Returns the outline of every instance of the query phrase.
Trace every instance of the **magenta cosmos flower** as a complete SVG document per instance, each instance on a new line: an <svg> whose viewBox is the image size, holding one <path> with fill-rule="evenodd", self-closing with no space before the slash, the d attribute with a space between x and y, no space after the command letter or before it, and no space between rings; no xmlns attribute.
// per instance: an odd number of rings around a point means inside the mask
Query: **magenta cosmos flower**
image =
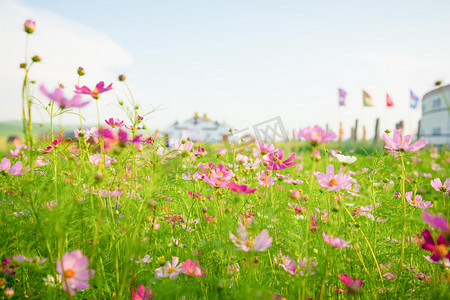
<svg viewBox="0 0 450 300"><path fill-rule="evenodd" d="M339 248L345 247L349 245L349 242L345 241L334 236L329 237L331 236L323 232L323 238L326 243L329 244L334 247Z"/></svg>
<svg viewBox="0 0 450 300"><path fill-rule="evenodd" d="M423 220L431 226L440 230L444 232L445 233L450 234L450 224L445 217L438 215L432 215L425 211L422 215Z"/></svg>
<svg viewBox="0 0 450 300"><path fill-rule="evenodd" d="M51 142L50 146L46 148L46 150L41 154L47 154L53 150L57 145L61 143L62 139L62 135L60 134L57 139Z"/></svg>
<svg viewBox="0 0 450 300"><path fill-rule="evenodd" d="M91 90L87 87L85 86L81 87L75 86L76 90L75 92L79 94L86 94L91 95L94 99L98 100L100 96L101 93L108 91L112 89L112 83L108 86L106 88L104 87L105 85L103 81L100 81L93 90Z"/></svg>
<svg viewBox="0 0 450 300"><path fill-rule="evenodd" d="M10 175L22 175L24 174L24 170L22 170L23 166L22 162L19 161L17 162L11 167L11 161L7 158L5 158L1 160L0 165L0 171L4 171L8 173Z"/></svg>
<svg viewBox="0 0 450 300"><path fill-rule="evenodd" d="M422 209L426 209L434 206L433 205L431 202L431 201L424 202L422 198L422 196L418 195L415 196L414 200L412 200L412 196L413 192L412 191L405 193L405 196L407 200L411 205Z"/></svg>
<svg viewBox="0 0 450 300"><path fill-rule="evenodd" d="M155 278L157 279L161 278L168 277L171 279L175 279L177 278L179 274L183 272L182 264L178 264L180 258L176 257L172 257L172 263L168 261L166 263L163 267L157 268L155 271Z"/></svg>
<svg viewBox="0 0 450 300"><path fill-rule="evenodd" d="M11 275L13 275L17 272L13 271L17 266L17 265L12 263L13 261L14 260L10 257L5 257L7 258L3 259L2 264L0 268L0 272L4 274Z"/></svg>
<svg viewBox="0 0 450 300"><path fill-rule="evenodd" d="M24 28L25 32L29 33L27 34L32 34L35 30L35 21L31 20L32 19L27 19L29 20L26 20L24 24Z"/></svg>
<svg viewBox="0 0 450 300"><path fill-rule="evenodd" d="M124 126L124 121L122 121L116 118L117 119L111 118L108 119L110 120L105 120L106 123L113 128L118 127L120 128Z"/></svg>
<svg viewBox="0 0 450 300"><path fill-rule="evenodd" d="M310 141L313 146L314 146L320 143L325 143L330 141L336 138L336 134L332 132L326 132L321 126L317 125L312 128L311 127L307 127L301 130L298 134L299 137L307 140Z"/></svg>
<svg viewBox="0 0 450 300"><path fill-rule="evenodd" d="M350 292L357 293L360 289L364 282L362 280L358 279L354 279L349 276L350 275L344 274L340 274L339 277L344 285L348 288Z"/></svg>
<svg viewBox="0 0 450 300"><path fill-rule="evenodd" d="M413 152L418 150L428 145L428 142L423 138L422 138L414 143L411 143L411 137L410 135L406 135L406 136L402 138L401 134L401 130L395 130L394 132L393 139L391 139L387 133L383 133L383 138L385 142L385 148L390 150L393 151L400 151Z"/></svg>
<svg viewBox="0 0 450 300"><path fill-rule="evenodd" d="M237 230L238 236L240 237L237 237L230 232L229 235L230 238L236 246L239 249L247 252L251 250L258 251L263 251L270 247L272 243L272 237L269 237L269 233L267 229L262 230L260 234L256 236L253 240L248 238L245 227L241 225Z"/></svg>
<svg viewBox="0 0 450 300"><path fill-rule="evenodd" d="M226 188L228 188L233 191L238 193L247 194L253 193L258 189L256 188L250 188L246 185L239 185L234 182L236 181L232 181L226 185Z"/></svg>
<svg viewBox="0 0 450 300"><path fill-rule="evenodd" d="M74 289L79 290L83 290L89 288L90 286L87 282L90 278L94 276L95 272L94 270L88 269L89 263L89 259L82 254L81 250L75 250L71 252L67 252L63 255L62 260L58 258L56 269L58 273L62 276L63 280L62 288L66 291L68 290L72 296L75 295Z"/></svg>
<svg viewBox="0 0 450 300"><path fill-rule="evenodd" d="M131 287L131 299L134 300L152 300L153 298L152 296L150 299L150 297L152 293L152 289L148 288L148 289L143 285L139 285L135 293L134 288L135 287Z"/></svg>
<svg viewBox="0 0 450 300"><path fill-rule="evenodd" d="M276 148L273 152L266 155L263 161L264 162L268 164L268 168L275 170L285 169L296 164L297 162L298 161L293 161L295 158L295 153L291 153L293 154L287 159L283 161L283 152L280 148Z"/></svg>
<svg viewBox="0 0 450 300"><path fill-rule="evenodd" d="M425 250L429 251L433 253L430 259L434 261L439 261L443 258L450 259L450 254L449 249L450 241L447 241L443 234L439 234L435 243L433 238L429 229L425 229L422 233L424 240L423 244L420 239L416 237L416 240L421 247Z"/></svg>
<svg viewBox="0 0 450 300"><path fill-rule="evenodd" d="M181 262L182 266L183 272L189 276L194 277L202 277L207 275L208 274L204 273L204 268L199 269L199 261L197 260L193 261L193 262L189 259L187 259L186 262Z"/></svg>
<svg viewBox="0 0 450 300"><path fill-rule="evenodd" d="M88 102L82 102L81 100L82 96L80 95L76 95L70 100L64 97L64 93L63 89L59 88L56 88L53 93L48 92L43 84L40 87L40 91L48 98L52 101L59 105L62 109L75 107L76 108L80 108L85 106L90 103Z"/></svg>
<svg viewBox="0 0 450 300"><path fill-rule="evenodd" d="M326 174L319 172L315 172L314 176L315 175L320 185L332 191L338 191L342 189L348 189L351 187L352 179L350 176L350 173L343 175L343 168L341 167L338 173L335 176L334 165L328 165L326 170Z"/></svg>
<svg viewBox="0 0 450 300"><path fill-rule="evenodd" d="M437 191L439 191L445 193L447 197L449 197L450 191L450 178L447 178L444 183L445 184L442 184L440 178L437 178L431 181L431 186Z"/></svg>

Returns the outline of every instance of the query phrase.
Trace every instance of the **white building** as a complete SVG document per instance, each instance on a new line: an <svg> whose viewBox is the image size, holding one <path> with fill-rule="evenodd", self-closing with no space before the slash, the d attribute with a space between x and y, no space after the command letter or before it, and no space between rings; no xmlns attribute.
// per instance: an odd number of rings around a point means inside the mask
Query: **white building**
<svg viewBox="0 0 450 300"><path fill-rule="evenodd" d="M430 144L439 145L450 145L450 113L449 109L450 103L450 85L446 85L435 89L425 94L422 100L422 118L420 122L420 132L419 130L420 137L424 137Z"/></svg>
<svg viewBox="0 0 450 300"><path fill-rule="evenodd" d="M221 142L224 138L224 136L230 137L229 129L231 128L229 125L215 121L210 120L205 113L201 118L197 112L193 117L181 123L176 122L170 126L162 130L162 134L167 135L171 144L174 141L190 138L193 141L207 142L212 143L216 143Z"/></svg>

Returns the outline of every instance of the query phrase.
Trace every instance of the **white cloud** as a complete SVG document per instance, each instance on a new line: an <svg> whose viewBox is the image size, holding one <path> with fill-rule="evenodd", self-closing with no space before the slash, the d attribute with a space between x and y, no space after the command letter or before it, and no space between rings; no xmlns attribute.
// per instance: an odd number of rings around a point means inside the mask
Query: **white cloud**
<svg viewBox="0 0 450 300"><path fill-rule="evenodd" d="M116 70L132 64L134 59L128 54L116 43L110 38L95 29L44 10L30 9L15 1L5 1L0 11L0 39L5 42L0 43L0 65L2 69L0 73L0 108L0 120L16 120L21 119L21 89L24 73L23 69L19 69L19 64L24 62L26 34L23 30L23 24L26 19L32 19L36 21L36 31L29 36L28 56L38 55L42 58L42 62L33 66L30 72L30 79L36 80L38 84L43 83L50 89L55 88L58 83L62 83L67 87L66 92L67 96L72 96L74 87L78 80L76 71L80 65L86 69L87 75L82 78L81 85L93 86L100 81L111 82L116 80ZM90 117L97 116L92 106L85 112ZM42 97L38 91L35 96ZM38 115L44 115L41 111Z"/></svg>

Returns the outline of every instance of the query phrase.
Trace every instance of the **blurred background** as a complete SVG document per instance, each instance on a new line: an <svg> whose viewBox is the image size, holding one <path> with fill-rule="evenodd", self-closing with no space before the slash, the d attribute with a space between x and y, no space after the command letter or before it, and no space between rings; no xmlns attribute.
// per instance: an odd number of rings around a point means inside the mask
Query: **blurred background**
<svg viewBox="0 0 450 300"><path fill-rule="evenodd" d="M10 135L18 125L21 131L21 90L24 72L18 65L24 61L26 33L22 29L26 19L36 20L36 30L29 38L28 55L38 55L43 59L30 70L30 79L36 81L34 95L46 102L38 87L43 83L50 91L62 83L66 96L71 97L78 80L77 70L80 65L87 71L80 84L93 88L97 82L113 83L113 90L102 95L99 101L101 120L112 117L126 120L126 115L118 104L118 98L128 102L125 85L116 78L123 73L143 113L155 110L142 121L153 131L162 131L175 123L191 119L196 114L238 130L279 116L290 139L293 130L318 124L338 133L341 121L343 137L349 138L356 119L365 127L367 139L374 137L375 119L379 118L380 130L393 129L402 120L405 133L416 134L422 114L422 96L435 88L435 82L441 79L443 87L449 81L450 59L450 2L438 1L247 1L64 1L0 0L0 98L0 135ZM81 110L89 125L97 125L95 102ZM63 128L77 127L78 117L66 115L55 122ZM48 117L42 109L34 106L34 123L48 123ZM363 106L363 89L370 96L373 106ZM415 108L411 107L411 90L419 99ZM339 88L345 92L344 103L339 104ZM387 108L387 92L393 105ZM358 139L363 134L361 126Z"/></svg>

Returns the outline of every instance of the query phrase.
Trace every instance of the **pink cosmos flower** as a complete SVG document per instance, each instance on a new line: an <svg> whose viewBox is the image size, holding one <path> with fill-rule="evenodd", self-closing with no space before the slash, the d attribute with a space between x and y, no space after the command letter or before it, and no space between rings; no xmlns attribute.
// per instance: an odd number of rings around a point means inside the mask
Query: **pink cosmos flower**
<svg viewBox="0 0 450 300"><path fill-rule="evenodd" d="M234 235L230 232L229 235L230 238L236 246L239 249L247 252L251 250L258 251L263 251L270 247L272 243L272 237L269 237L269 233L267 229L262 230L260 234L255 237L254 240L249 239L245 227L241 225L237 230L239 238Z"/></svg>
<svg viewBox="0 0 450 300"><path fill-rule="evenodd" d="M445 184L442 184L440 178L437 178L431 181L431 186L437 191L439 191L445 193L447 197L450 197L450 178L447 178L444 183Z"/></svg>
<svg viewBox="0 0 450 300"><path fill-rule="evenodd" d="M297 162L298 161L293 161L295 158L295 153L291 153L293 154L287 159L283 161L283 152L281 148L276 148L273 152L268 154L264 157L263 162L267 163L269 167L273 170L276 170L285 169L296 164Z"/></svg>
<svg viewBox="0 0 450 300"><path fill-rule="evenodd" d="M91 127L91 129L89 130L86 129L86 130L75 129L74 131L74 135L76 138L80 138L80 135L85 136L83 137L87 140L92 137L95 138L99 137L98 136L98 129L95 127Z"/></svg>
<svg viewBox="0 0 450 300"><path fill-rule="evenodd" d="M173 223L173 228L175 228L176 224L179 223L184 223L184 221L181 214L172 214L169 216L163 217L167 220L169 220L168 224Z"/></svg>
<svg viewBox="0 0 450 300"><path fill-rule="evenodd" d="M91 95L94 99L98 100L100 96L101 93L108 91L112 89L112 83L108 86L105 89L104 85L105 85L103 81L100 81L93 90L90 90L87 86L79 87L75 85L76 90L75 93L82 94L86 94Z"/></svg>
<svg viewBox="0 0 450 300"><path fill-rule="evenodd" d="M337 137L335 133L331 132L326 132L321 126L317 125L312 128L308 127L307 127L301 130L298 134L299 137L310 141L312 145L316 145L320 143L326 143L336 138Z"/></svg>
<svg viewBox="0 0 450 300"><path fill-rule="evenodd" d="M432 215L425 211L422 215L423 220L431 226L440 230L447 234L450 234L450 224L445 217L438 215Z"/></svg>
<svg viewBox="0 0 450 300"><path fill-rule="evenodd" d="M310 272L308 273L312 275L316 272L311 272L312 268L316 267L318 263L306 257L300 257L298 263L298 267L294 260L288 256L282 255L281 251L280 251L278 259L274 256L274 261L280 265L285 271L292 275L296 275L301 274L299 275L304 276L306 272Z"/></svg>
<svg viewBox="0 0 450 300"><path fill-rule="evenodd" d="M428 142L423 138L422 138L414 143L411 144L411 137L412 136L408 135L402 138L401 135L401 130L395 130L394 133L393 138L392 140L386 132L383 136L383 138L385 142L385 148L395 152L396 151L400 151L413 152L418 150L428 145Z"/></svg>
<svg viewBox="0 0 450 300"><path fill-rule="evenodd" d="M433 205L430 201L425 202L422 200L422 196L418 195L415 196L414 200L412 200L412 196L413 192L412 191L405 193L405 196L407 200L410 204L414 206L422 209L426 209L434 206Z"/></svg>
<svg viewBox="0 0 450 300"><path fill-rule="evenodd" d="M57 145L61 143L62 139L62 135L60 134L57 139L51 142L50 146L45 149L42 154L47 154L53 150Z"/></svg>
<svg viewBox="0 0 450 300"><path fill-rule="evenodd" d="M200 261L196 260L192 262L191 261L190 259L187 259L186 262L181 263L182 265L183 272L189 276L196 277L202 277L206 275L206 273L204 273L204 268L200 269L199 266L199 262Z"/></svg>
<svg viewBox="0 0 450 300"><path fill-rule="evenodd" d="M271 153L275 150L275 146L272 144L266 144L263 142L259 142L257 141L255 142L258 148L261 155L263 156L267 154Z"/></svg>
<svg viewBox="0 0 450 300"><path fill-rule="evenodd" d="M193 144L193 142L191 141L182 140L177 142L173 145L173 149L174 149L180 154L192 152Z"/></svg>
<svg viewBox="0 0 450 300"><path fill-rule="evenodd" d="M0 165L0 171L4 171L8 173L10 175L22 175L24 174L24 170L22 170L23 166L22 162L19 161L17 162L11 167L11 161L7 158L5 158L1 160Z"/></svg>
<svg viewBox="0 0 450 300"><path fill-rule="evenodd" d="M310 222L309 227L310 227L310 231L314 233L315 232L316 232L318 227L317 216L315 214L311 214L310 218Z"/></svg>
<svg viewBox="0 0 450 300"><path fill-rule="evenodd" d="M267 188L271 185L274 185L274 183L277 178L278 177L274 177L270 174L272 174L271 170L262 170L261 172L257 173L258 184L259 184L264 187Z"/></svg>
<svg viewBox="0 0 450 300"><path fill-rule="evenodd" d="M346 241L338 238L334 236L331 236L331 241L330 239L330 235L326 234L323 232L322 236L323 236L324 241L334 247L339 248L345 247L349 245L349 242Z"/></svg>
<svg viewBox="0 0 450 300"><path fill-rule="evenodd" d="M238 185L234 182L236 181L232 181L226 185L226 188L228 188L233 191L239 193L248 194L253 193L258 189L256 188L250 188L246 185Z"/></svg>
<svg viewBox="0 0 450 300"><path fill-rule="evenodd" d="M117 119L111 118L109 120L105 120L105 122L113 128L118 127L120 128L124 126L124 121L122 121L116 118Z"/></svg>
<svg viewBox="0 0 450 300"><path fill-rule="evenodd" d="M135 293L133 285L131 288L131 299L134 300L152 300L153 298L152 296L150 299L150 297L152 293L152 289L148 288L148 289L143 285L139 285L137 289L136 288L136 293Z"/></svg>
<svg viewBox="0 0 450 300"><path fill-rule="evenodd" d="M340 274L339 277L344 285L348 288L350 292L355 293L359 292L360 289L364 282L362 280L358 279L354 279L349 276L350 275L344 274Z"/></svg>
<svg viewBox="0 0 450 300"><path fill-rule="evenodd" d="M53 93L49 93L46 89L43 83L40 87L41 92L48 98L52 101L58 104L62 109L75 107L76 108L80 108L85 106L90 103L88 101L84 102L81 101L81 95L76 95L70 100L64 97L64 93L63 89L59 88L56 88Z"/></svg>
<svg viewBox="0 0 450 300"><path fill-rule="evenodd" d="M179 274L183 272L182 264L178 264L180 258L176 257L172 257L172 263L168 261L166 263L163 267L157 268L155 271L155 278L157 279L161 278L168 277L171 279L175 279L177 278Z"/></svg>
<svg viewBox="0 0 450 300"><path fill-rule="evenodd" d="M46 258L42 259L42 261L39 257L35 256L37 257L28 258L21 254L20 254L16 256L11 257L14 258L12 259L18 262L27 262L32 263L37 262L39 264L43 264L46 260Z"/></svg>
<svg viewBox="0 0 450 300"><path fill-rule="evenodd" d="M236 177L234 173L221 164L219 164L216 168L214 164L210 163L211 164L200 164L200 167L203 173L201 178L206 181L210 185L216 187L226 188L226 186L231 179L231 178Z"/></svg>
<svg viewBox="0 0 450 300"><path fill-rule="evenodd" d="M433 238L429 229L425 229L422 233L424 240L423 244L420 239L416 237L416 240L421 247L425 250L429 251L433 253L430 258L431 260L435 261L439 261L444 258L450 259L450 250L449 252L450 241L447 240L442 233L439 234L435 243Z"/></svg>
<svg viewBox="0 0 450 300"><path fill-rule="evenodd" d="M348 189L351 187L352 179L349 173L343 175L343 168L341 167L338 174L336 176L335 174L333 165L328 165L326 170L326 174L319 172L315 172L314 176L315 175L318 180L319 184L323 187L327 188L331 191L338 191L342 189Z"/></svg>
<svg viewBox="0 0 450 300"><path fill-rule="evenodd" d="M221 148L217 150L217 155L220 157L222 157L226 154L227 150L228 149L222 148Z"/></svg>
<svg viewBox="0 0 450 300"><path fill-rule="evenodd" d="M65 253L62 258L57 260L57 264L56 269L58 273L62 276L63 280L62 288L66 291L68 290L72 296L75 295L74 289L79 290L83 290L89 288L90 286L87 282L90 278L94 276L95 272L94 270L88 268L89 264L89 260L87 256L82 255L81 250L73 250L75 251Z"/></svg>
<svg viewBox="0 0 450 300"><path fill-rule="evenodd" d="M29 33L27 34L32 34L35 30L35 21L31 20L32 19L27 19L29 20L26 20L24 24L24 28L25 32Z"/></svg>
<svg viewBox="0 0 450 300"><path fill-rule="evenodd" d="M94 154L90 156L90 162L93 164L98 166L102 160L103 159L102 154ZM105 167L107 167L111 166L111 163L115 163L117 161L116 158L112 158L105 154Z"/></svg>

